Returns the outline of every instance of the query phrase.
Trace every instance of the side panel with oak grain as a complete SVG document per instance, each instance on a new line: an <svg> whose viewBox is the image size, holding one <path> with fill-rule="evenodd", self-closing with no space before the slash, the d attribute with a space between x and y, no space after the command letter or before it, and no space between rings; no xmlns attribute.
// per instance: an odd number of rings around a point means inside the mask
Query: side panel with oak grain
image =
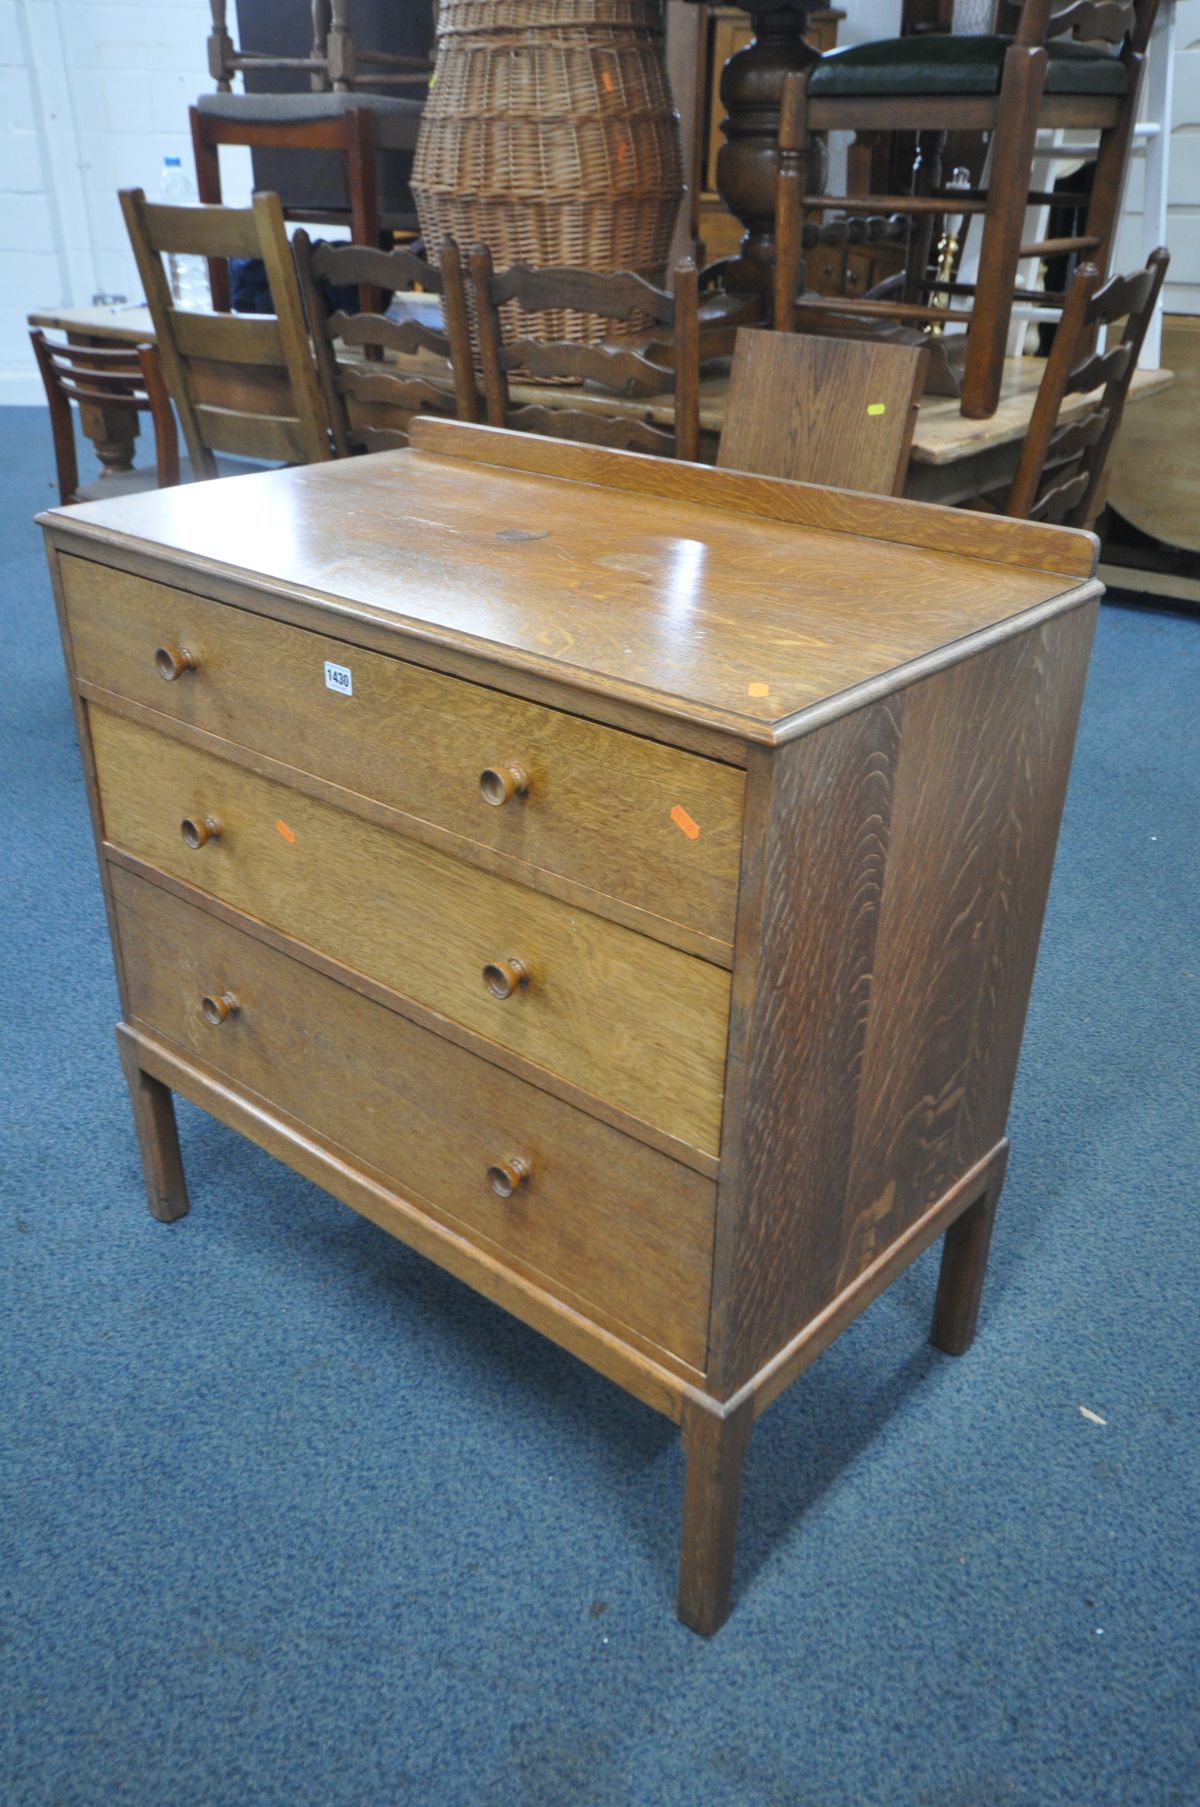
<svg viewBox="0 0 1200 1807"><path fill-rule="evenodd" d="M766 856L758 872L749 866L736 942L728 1097L719 1199L709 1379L717 1397L728 1398L843 1293L1003 1139L1095 619L1095 604L1085 604L777 752L750 769L747 841L761 819Z"/></svg>
<svg viewBox="0 0 1200 1807"><path fill-rule="evenodd" d="M128 966L131 1020L275 1105L463 1232L533 1276L584 1301L695 1367L702 1366L706 1328L713 1202L712 1182L283 955L129 872L114 867L111 878ZM521 1161L529 1173L510 1197L497 1196L488 1172ZM203 998L226 1002L222 1021L210 1021L200 1005Z"/></svg>
<svg viewBox="0 0 1200 1807"><path fill-rule="evenodd" d="M106 837L126 852L365 974L394 991L549 1070L639 1119L711 1154L718 1148L730 976L721 968L458 860L92 705L88 710ZM488 985L483 969L518 959L531 975L515 996L501 997Z"/></svg>
<svg viewBox="0 0 1200 1807"><path fill-rule="evenodd" d="M905 696L902 745L853 1159L849 1168L838 1282L845 1285L1004 1135L1096 617L1096 604L1085 605L914 688Z"/></svg>
<svg viewBox="0 0 1200 1807"><path fill-rule="evenodd" d="M876 704L755 762L749 773L746 874L737 934L715 1277L710 1383L725 1398L767 1360L827 1297L828 1231L838 1221L853 1139L900 738L900 697Z"/></svg>

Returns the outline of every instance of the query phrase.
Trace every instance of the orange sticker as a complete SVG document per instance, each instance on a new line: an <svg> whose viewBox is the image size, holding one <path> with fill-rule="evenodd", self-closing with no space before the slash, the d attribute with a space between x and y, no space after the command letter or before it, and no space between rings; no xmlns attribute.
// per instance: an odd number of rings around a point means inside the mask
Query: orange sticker
<svg viewBox="0 0 1200 1807"><path fill-rule="evenodd" d="M295 844L297 838L295 832L281 819L277 819L275 827L280 836L290 845Z"/></svg>
<svg viewBox="0 0 1200 1807"><path fill-rule="evenodd" d="M681 804L677 804L670 810L670 819L691 841L698 838L701 831L699 826Z"/></svg>
<svg viewBox="0 0 1200 1807"><path fill-rule="evenodd" d="M611 94L614 90L614 84L612 75L610 71L606 70L601 72L601 82L605 92Z"/></svg>
<svg viewBox="0 0 1200 1807"><path fill-rule="evenodd" d="M753 682L748 685L748 695L753 698L760 698L767 697L770 692L770 688L769 684L761 682Z"/></svg>

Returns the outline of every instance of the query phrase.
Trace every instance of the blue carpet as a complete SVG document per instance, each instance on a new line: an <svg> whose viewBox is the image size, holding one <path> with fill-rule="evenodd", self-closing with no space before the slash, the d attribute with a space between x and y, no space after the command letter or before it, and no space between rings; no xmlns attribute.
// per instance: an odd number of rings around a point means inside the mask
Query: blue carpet
<svg viewBox="0 0 1200 1807"><path fill-rule="evenodd" d="M0 943L7 1438L3 1799L13 1807L247 1807L247 1803L451 1807L1174 1807L1200 1801L1197 1682L1197 1049L1200 636L1192 620L1114 606L1103 611L1011 1125L1014 1146L976 1348L957 1362L926 1346L937 1252L925 1256L758 1424L748 1457L734 1614L715 1642L697 1640L672 1617L681 1461L671 1426L198 1112L180 1111L193 1213L170 1229L148 1217L111 1030L117 1006L73 733L34 510L52 500L45 414L0 409L4 531Z"/></svg>

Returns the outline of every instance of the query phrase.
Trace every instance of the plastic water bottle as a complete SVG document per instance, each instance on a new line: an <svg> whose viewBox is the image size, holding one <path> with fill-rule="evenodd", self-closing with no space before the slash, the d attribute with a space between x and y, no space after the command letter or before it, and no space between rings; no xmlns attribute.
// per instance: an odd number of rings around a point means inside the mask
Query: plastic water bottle
<svg viewBox="0 0 1200 1807"><path fill-rule="evenodd" d="M206 259L193 255L167 254L167 265L169 285L175 306L189 310L211 310L212 304ZM162 201L169 204L194 204L197 197L190 181L183 169L180 156L164 156L160 193Z"/></svg>

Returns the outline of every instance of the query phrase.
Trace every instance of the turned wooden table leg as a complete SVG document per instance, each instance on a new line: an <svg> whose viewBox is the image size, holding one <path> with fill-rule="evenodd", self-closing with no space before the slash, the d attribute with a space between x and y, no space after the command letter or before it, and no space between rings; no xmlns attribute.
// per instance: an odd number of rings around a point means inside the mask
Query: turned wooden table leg
<svg viewBox="0 0 1200 1807"><path fill-rule="evenodd" d="M749 1398L729 1417L684 1401L682 1434L686 1465L677 1612L681 1622L702 1635L711 1637L729 1615L742 1466L752 1422L752 1402Z"/></svg>
<svg viewBox="0 0 1200 1807"><path fill-rule="evenodd" d="M775 206L780 105L785 75L804 70L819 61L819 53L804 39L814 0L744 0L744 10L750 11L755 37L730 58L720 75L720 98L727 112L721 128L725 138L717 159L717 187L726 206L746 228L738 257L727 273L726 286L735 291L748 291L769 298L773 289Z"/></svg>
<svg viewBox="0 0 1200 1807"><path fill-rule="evenodd" d="M80 403L80 427L85 436L92 444L101 467L100 477L119 476L133 469L139 425L138 412L127 405L108 408L99 402ZM67 339L72 346L111 348L113 340L102 335L68 330ZM99 377L90 380L89 387L104 390L105 378Z"/></svg>
<svg viewBox="0 0 1200 1807"><path fill-rule="evenodd" d="M119 1055L129 1089L149 1208L155 1218L163 1222L171 1222L185 1215L189 1207L171 1090L139 1067L135 1040L119 1029L117 1037Z"/></svg>
<svg viewBox="0 0 1200 1807"><path fill-rule="evenodd" d="M974 1339L996 1209L1004 1178L1005 1158L1001 1158L992 1166L985 1192L957 1218L945 1235L930 1340L938 1348L954 1356L966 1353Z"/></svg>

